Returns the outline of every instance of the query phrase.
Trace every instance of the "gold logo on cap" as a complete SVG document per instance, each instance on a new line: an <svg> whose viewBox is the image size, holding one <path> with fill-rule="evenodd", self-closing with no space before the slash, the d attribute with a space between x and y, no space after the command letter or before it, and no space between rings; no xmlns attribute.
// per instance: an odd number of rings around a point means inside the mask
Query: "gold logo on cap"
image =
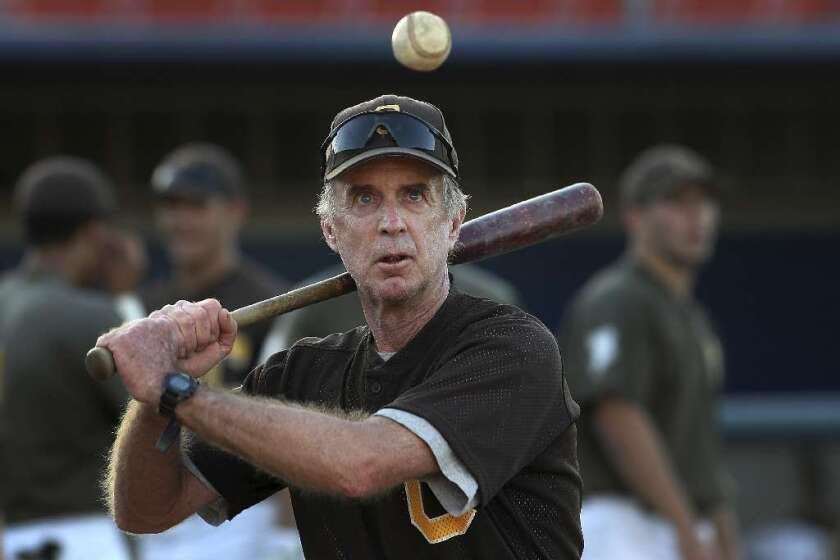
<svg viewBox="0 0 840 560"><path fill-rule="evenodd" d="M381 125L379 125L375 130L376 133L382 136L389 134L389 133L388 129Z"/></svg>
<svg viewBox="0 0 840 560"><path fill-rule="evenodd" d="M390 104L388 105L383 105L379 106L374 109L375 112L386 111L393 111L400 112L401 110L400 106L397 104Z"/></svg>

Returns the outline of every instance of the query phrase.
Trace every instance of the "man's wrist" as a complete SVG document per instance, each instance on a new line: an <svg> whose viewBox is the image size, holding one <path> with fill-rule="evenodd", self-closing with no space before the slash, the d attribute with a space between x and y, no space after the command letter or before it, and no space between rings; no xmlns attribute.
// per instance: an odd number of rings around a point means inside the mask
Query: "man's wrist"
<svg viewBox="0 0 840 560"><path fill-rule="evenodd" d="M168 418L175 418L176 407L181 403L191 398L195 393L199 384L198 380L185 373L179 372L167 373L162 382L162 392L159 399L158 410L159 414Z"/></svg>
<svg viewBox="0 0 840 560"><path fill-rule="evenodd" d="M172 372L165 375L162 384L162 393L159 401L158 414L170 420L156 443L156 448L165 453L180 436L180 425L176 416L176 409L178 405L190 399L195 393L198 387L198 381L186 373L178 372Z"/></svg>

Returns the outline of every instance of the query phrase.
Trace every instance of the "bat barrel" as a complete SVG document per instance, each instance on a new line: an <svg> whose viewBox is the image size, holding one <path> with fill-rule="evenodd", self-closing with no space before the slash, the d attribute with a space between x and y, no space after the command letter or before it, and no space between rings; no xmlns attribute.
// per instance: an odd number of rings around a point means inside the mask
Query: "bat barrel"
<svg viewBox="0 0 840 560"><path fill-rule="evenodd" d="M544 194L482 216L464 224L452 260L453 264L476 261L510 252L575 231L599 221L603 213L603 204L599 191L589 183L578 183L573 185Z"/></svg>

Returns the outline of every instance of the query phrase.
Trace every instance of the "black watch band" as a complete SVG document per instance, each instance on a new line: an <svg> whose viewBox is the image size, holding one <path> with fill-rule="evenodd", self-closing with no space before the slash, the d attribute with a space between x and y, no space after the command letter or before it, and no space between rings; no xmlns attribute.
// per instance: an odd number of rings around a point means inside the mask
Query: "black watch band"
<svg viewBox="0 0 840 560"><path fill-rule="evenodd" d="M162 452L166 452L177 439L180 432L180 426L175 415L175 409L178 404L186 400L195 394L199 384L197 380L187 374L179 372L175 372L165 375L163 382L163 388L158 407L158 413L170 419L166 427L154 446Z"/></svg>

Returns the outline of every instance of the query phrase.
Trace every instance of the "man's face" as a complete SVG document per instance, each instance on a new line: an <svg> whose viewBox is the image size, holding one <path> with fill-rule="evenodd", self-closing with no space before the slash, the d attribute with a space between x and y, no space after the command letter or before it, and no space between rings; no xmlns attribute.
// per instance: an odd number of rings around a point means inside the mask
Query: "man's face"
<svg viewBox="0 0 840 560"><path fill-rule="evenodd" d="M210 262L229 246L235 242L242 219L241 205L219 197L198 198L194 197L168 197L159 201L156 208L156 220L158 227L164 238L167 251L175 267L195 268Z"/></svg>
<svg viewBox="0 0 840 560"><path fill-rule="evenodd" d="M719 221L719 207L716 199L712 198L704 187L694 185L688 185L651 203L646 207L639 210L639 231L644 242L655 252L669 261L681 266L695 268L711 258L717 234Z"/></svg>
<svg viewBox="0 0 840 560"><path fill-rule="evenodd" d="M376 301L390 303L418 300L446 279L448 254L458 237L463 213L450 220L444 207L443 186L439 171L424 163L408 158L389 157L372 160L344 172L335 185L336 215L331 219L322 221L324 236L331 248L338 252L361 292Z"/></svg>

